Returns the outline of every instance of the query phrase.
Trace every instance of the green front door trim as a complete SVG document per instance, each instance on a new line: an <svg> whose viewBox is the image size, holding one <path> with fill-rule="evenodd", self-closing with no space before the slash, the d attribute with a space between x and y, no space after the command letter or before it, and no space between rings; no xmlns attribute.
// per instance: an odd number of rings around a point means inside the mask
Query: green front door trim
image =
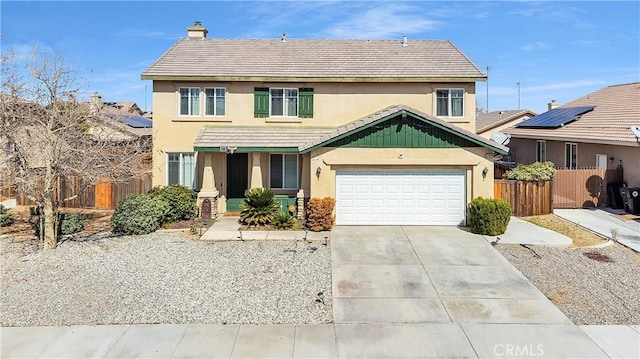
<svg viewBox="0 0 640 359"><path fill-rule="evenodd" d="M370 148L448 148L471 147L485 147L502 154L506 154L503 150L488 145L470 136L464 134L403 110L403 111L386 116L362 127L349 131L303 151L300 153L306 153L321 147L347 147Z"/></svg>

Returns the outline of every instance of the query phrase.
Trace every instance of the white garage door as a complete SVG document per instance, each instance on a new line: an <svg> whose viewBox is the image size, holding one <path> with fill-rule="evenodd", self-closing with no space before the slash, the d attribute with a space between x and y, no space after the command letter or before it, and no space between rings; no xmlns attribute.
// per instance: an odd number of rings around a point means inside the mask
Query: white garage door
<svg viewBox="0 0 640 359"><path fill-rule="evenodd" d="M465 170L392 169L350 170L337 170L336 177L336 224L343 225L465 225Z"/></svg>

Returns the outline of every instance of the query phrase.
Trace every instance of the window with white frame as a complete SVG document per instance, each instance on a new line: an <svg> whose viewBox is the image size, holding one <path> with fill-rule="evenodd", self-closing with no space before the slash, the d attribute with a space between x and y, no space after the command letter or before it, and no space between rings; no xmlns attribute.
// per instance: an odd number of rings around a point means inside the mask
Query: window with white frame
<svg viewBox="0 0 640 359"><path fill-rule="evenodd" d="M194 153L190 153L167 153L167 185L179 184L191 188L195 188L196 161Z"/></svg>
<svg viewBox="0 0 640 359"><path fill-rule="evenodd" d="M464 117L464 89L436 89L436 115L442 117Z"/></svg>
<svg viewBox="0 0 640 359"><path fill-rule="evenodd" d="M546 141L544 140L537 140L536 145L536 161L539 162L545 162L546 160Z"/></svg>
<svg viewBox="0 0 640 359"><path fill-rule="evenodd" d="M298 89L292 88L270 88L270 115L273 116L298 117Z"/></svg>
<svg viewBox="0 0 640 359"><path fill-rule="evenodd" d="M298 189L298 154L270 154L270 187L276 189Z"/></svg>
<svg viewBox="0 0 640 359"><path fill-rule="evenodd" d="M565 143L565 167L571 169L576 169L577 167L577 144L575 143Z"/></svg>
<svg viewBox="0 0 640 359"><path fill-rule="evenodd" d="M179 88L180 103L179 114L186 116L200 116L200 88L196 87L186 87L184 88Z"/></svg>
<svg viewBox="0 0 640 359"><path fill-rule="evenodd" d="M205 88L205 116L224 116L226 111L226 88Z"/></svg>

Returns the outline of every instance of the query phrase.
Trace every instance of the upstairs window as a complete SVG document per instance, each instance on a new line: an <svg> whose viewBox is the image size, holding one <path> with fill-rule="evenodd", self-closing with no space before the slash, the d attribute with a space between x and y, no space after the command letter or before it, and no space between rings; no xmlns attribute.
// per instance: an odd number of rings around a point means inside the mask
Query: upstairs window
<svg viewBox="0 0 640 359"><path fill-rule="evenodd" d="M436 89L436 115L440 117L464 117L464 89Z"/></svg>
<svg viewBox="0 0 640 359"><path fill-rule="evenodd" d="M270 115L274 116L297 117L298 113L298 89L284 89L272 88L270 91Z"/></svg>
<svg viewBox="0 0 640 359"><path fill-rule="evenodd" d="M313 118L313 109L314 105L313 96L313 88L302 88L298 89L292 88L255 88L254 93L254 117L259 118L266 118L271 116L278 117L286 117Z"/></svg>
<svg viewBox="0 0 640 359"><path fill-rule="evenodd" d="M179 88L180 100L180 109L179 111L180 115L191 116L200 116L200 88L196 87L192 87L188 88Z"/></svg>
<svg viewBox="0 0 640 359"><path fill-rule="evenodd" d="M205 88L205 116L225 116L226 110L226 92L225 88Z"/></svg>

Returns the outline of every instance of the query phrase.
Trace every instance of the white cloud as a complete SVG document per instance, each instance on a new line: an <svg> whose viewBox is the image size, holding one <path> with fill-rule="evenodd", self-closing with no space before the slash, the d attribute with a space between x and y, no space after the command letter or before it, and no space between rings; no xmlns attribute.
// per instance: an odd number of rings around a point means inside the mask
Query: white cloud
<svg viewBox="0 0 640 359"><path fill-rule="evenodd" d="M327 28L324 32L331 37L338 38L387 38L404 34L420 33L437 29L443 25L442 21L430 20L421 15L417 8L403 4L393 3L386 3L385 5L379 6L365 10L364 12L351 15L347 18Z"/></svg>
<svg viewBox="0 0 640 359"><path fill-rule="evenodd" d="M11 53L15 56L17 61L24 61L29 59L33 56L50 56L56 54L55 50L51 47L45 44L36 42L28 42L30 43L14 44L8 44L7 46L3 46L3 53Z"/></svg>
<svg viewBox="0 0 640 359"><path fill-rule="evenodd" d="M143 29L126 28L126 29L120 31L113 34L116 36L128 37L147 38L158 38L175 39L180 38L180 35L170 34L164 31L159 31Z"/></svg>
<svg viewBox="0 0 640 359"><path fill-rule="evenodd" d="M538 41L530 44L526 44L521 47L521 50L529 52L534 51L549 49L551 47L550 46L543 42Z"/></svg>

